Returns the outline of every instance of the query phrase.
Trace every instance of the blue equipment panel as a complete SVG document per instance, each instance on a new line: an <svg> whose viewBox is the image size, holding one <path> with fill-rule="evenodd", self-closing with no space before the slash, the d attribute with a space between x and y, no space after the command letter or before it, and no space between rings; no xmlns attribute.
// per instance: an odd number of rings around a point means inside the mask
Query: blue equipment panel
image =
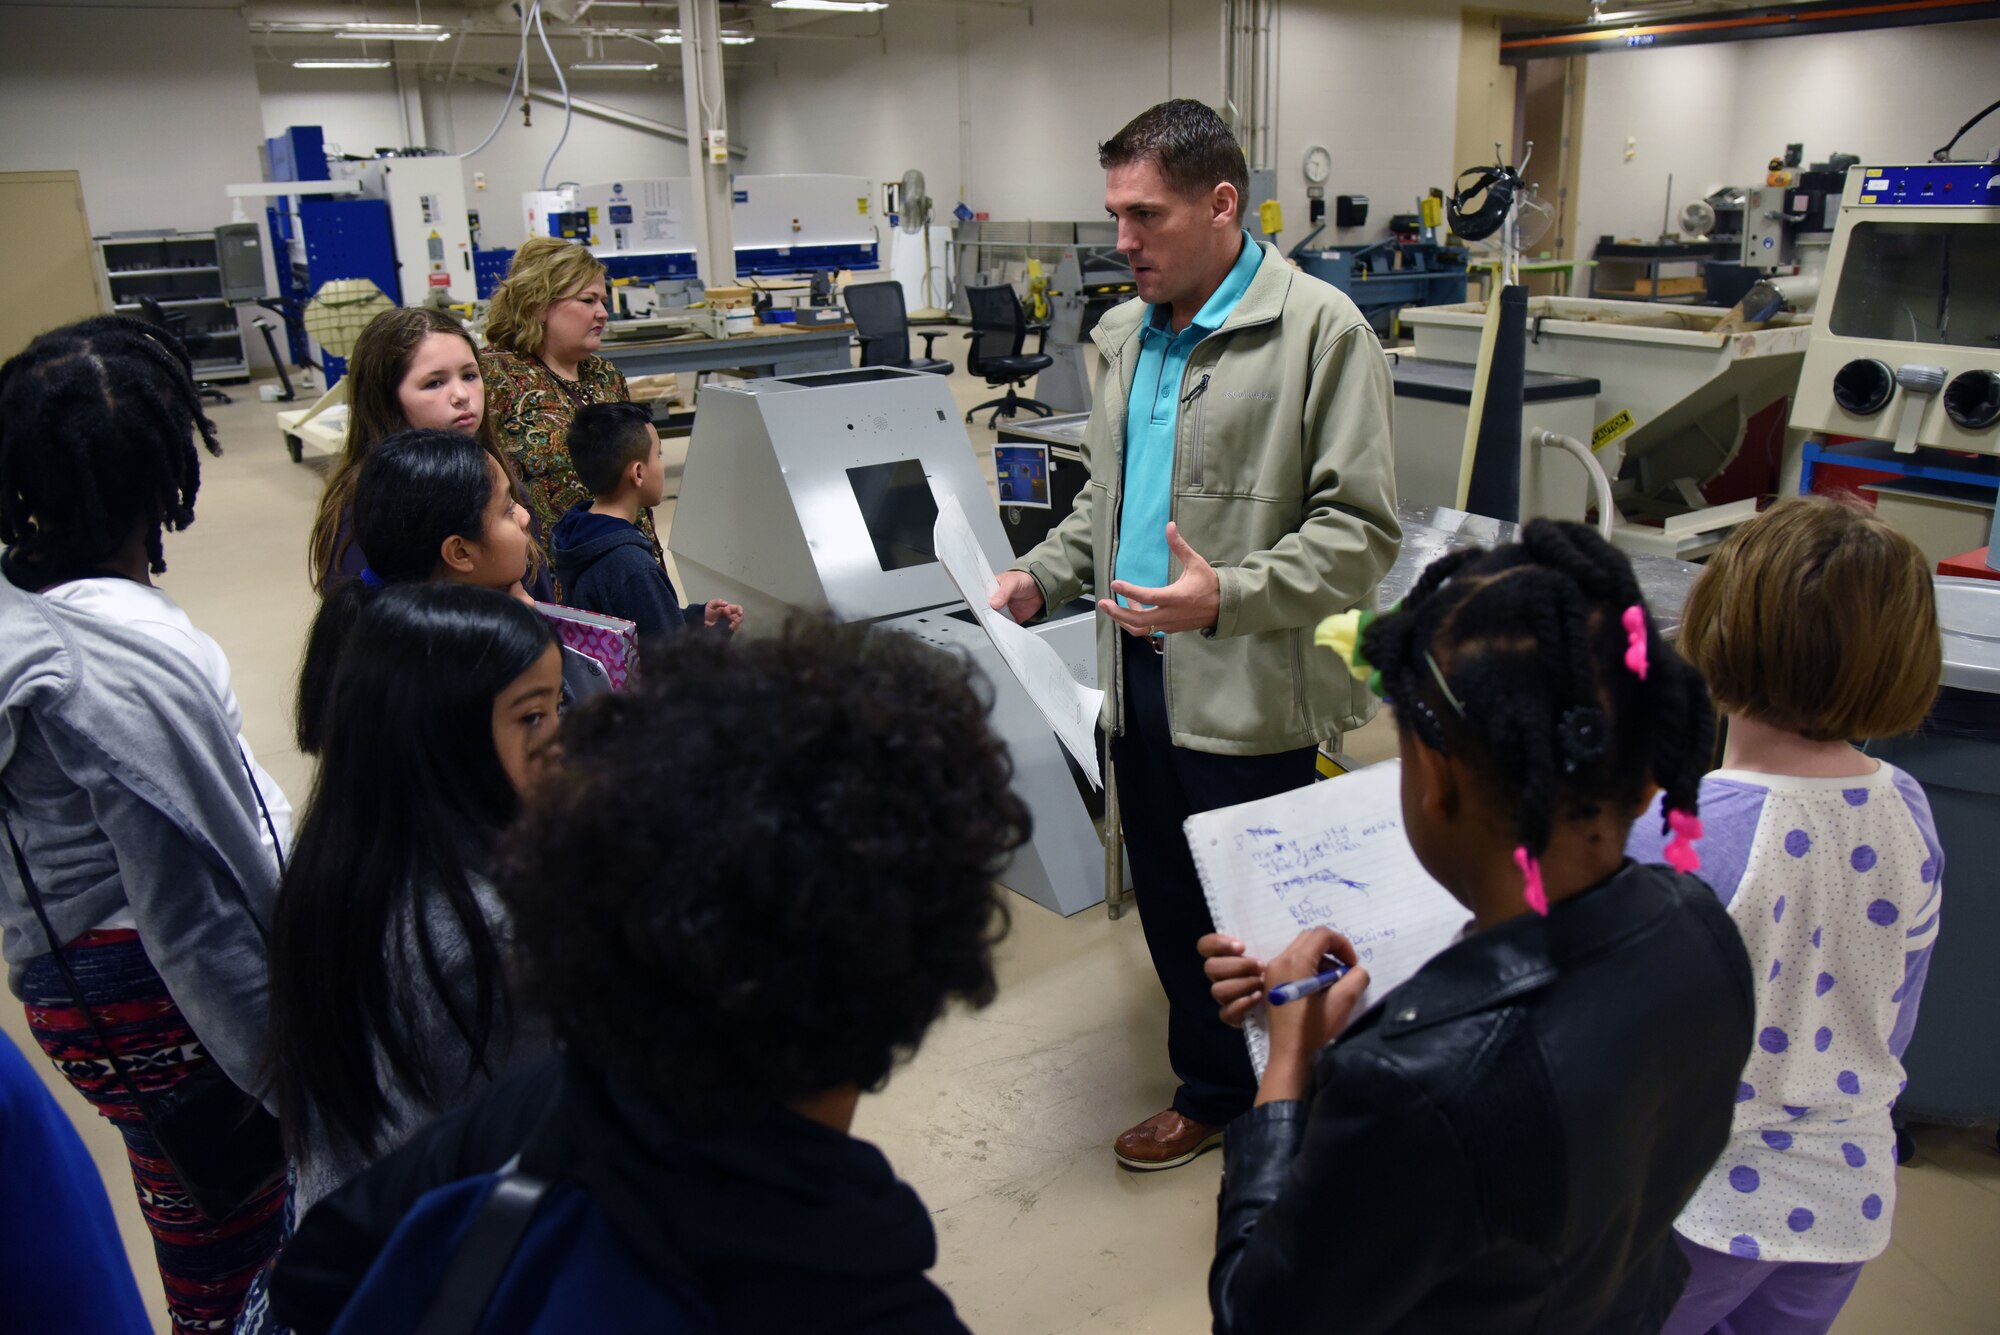
<svg viewBox="0 0 2000 1335"><path fill-rule="evenodd" d="M1939 164L1861 169L1863 180L1859 202L1864 205L1937 207L1948 206L2000 206L2000 168L1982 164Z"/></svg>
<svg viewBox="0 0 2000 1335"><path fill-rule="evenodd" d="M509 249L480 249L474 251L474 266L477 298L489 301L494 292L504 280L516 251Z"/></svg>
<svg viewBox="0 0 2000 1335"><path fill-rule="evenodd" d="M304 197L299 200L299 219L305 239L309 290L315 294L326 283L340 279L369 278L393 303L402 304L386 200ZM329 389L344 374L344 359L328 354L323 361Z"/></svg>
<svg viewBox="0 0 2000 1335"><path fill-rule="evenodd" d="M324 149L324 136L320 126L296 126L266 140L271 179L281 181L310 181L331 179Z"/></svg>
<svg viewBox="0 0 2000 1335"><path fill-rule="evenodd" d="M809 272L822 269L877 270L878 251L874 245L739 249L736 256L739 275L764 276ZM642 283L698 277L698 263L692 251L654 254L599 256L610 278ZM504 279L515 251L495 249L475 252L474 263L478 297L488 299Z"/></svg>
<svg viewBox="0 0 2000 1335"><path fill-rule="evenodd" d="M1291 252L1303 271L1341 290L1379 330L1383 330L1401 307L1456 304L1467 301L1467 252L1427 242L1401 243L1391 240L1354 248L1311 250L1296 248Z"/></svg>
<svg viewBox="0 0 2000 1335"><path fill-rule="evenodd" d="M875 270L879 267L877 246L871 243L849 245L801 246L762 248L738 248L736 252L737 269L741 275L771 276L831 269Z"/></svg>

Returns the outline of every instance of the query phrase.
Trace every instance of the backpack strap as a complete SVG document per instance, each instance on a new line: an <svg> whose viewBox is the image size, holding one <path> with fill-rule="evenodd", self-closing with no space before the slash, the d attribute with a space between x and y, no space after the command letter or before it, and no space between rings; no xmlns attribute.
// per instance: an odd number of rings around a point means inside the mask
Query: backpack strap
<svg viewBox="0 0 2000 1335"><path fill-rule="evenodd" d="M499 1176L448 1265L437 1290L416 1331L416 1335L473 1335L480 1327L489 1304L551 1185L548 1181L517 1172Z"/></svg>

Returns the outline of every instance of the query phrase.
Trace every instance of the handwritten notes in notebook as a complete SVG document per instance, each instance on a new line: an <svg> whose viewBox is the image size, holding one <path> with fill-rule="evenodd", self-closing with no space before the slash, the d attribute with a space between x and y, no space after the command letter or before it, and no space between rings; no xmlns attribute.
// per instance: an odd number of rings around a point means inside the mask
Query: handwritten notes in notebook
<svg viewBox="0 0 2000 1335"><path fill-rule="evenodd" d="M956 496L946 492L932 481L938 512L933 535L934 549L942 565L1002 658L1094 787L1103 787L1094 732L1104 693L1076 681L1054 646L988 604L998 582Z"/></svg>
<svg viewBox="0 0 2000 1335"><path fill-rule="evenodd" d="M1251 956L1268 961L1306 929L1323 925L1350 938L1371 979L1356 1016L1403 982L1456 938L1471 915L1421 867L1404 831L1400 800L1400 762L1391 760L1262 800L1194 815L1184 825L1216 928L1244 942ZM1269 1045L1260 1007L1244 1025L1253 1063L1260 1077L1269 1059Z"/></svg>

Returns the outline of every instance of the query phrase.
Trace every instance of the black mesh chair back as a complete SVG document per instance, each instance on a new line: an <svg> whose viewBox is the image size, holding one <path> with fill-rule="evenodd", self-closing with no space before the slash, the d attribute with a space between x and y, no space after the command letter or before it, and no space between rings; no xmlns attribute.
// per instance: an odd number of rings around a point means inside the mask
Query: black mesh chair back
<svg viewBox="0 0 2000 1335"><path fill-rule="evenodd" d="M189 317L183 313L168 314L154 297L142 295L136 299L139 308L139 319L171 334L178 340L191 359L206 351L213 340L206 332L192 330ZM231 397L209 382L201 380L197 369L196 386L201 398L221 403L231 403Z"/></svg>
<svg viewBox="0 0 2000 1335"><path fill-rule="evenodd" d="M1022 351L1029 329L1023 308L1012 286L1004 285L965 288L972 320L966 370L985 379L990 387L1006 386L1005 396L975 406L966 415L966 420L989 408L994 410L988 425L996 425L1000 416L1013 416L1023 409L1049 417L1054 410L1039 400L1016 393L1016 388L1053 364L1053 358L1044 351L1029 353ZM1046 339L1046 327L1037 326L1037 339Z"/></svg>
<svg viewBox="0 0 2000 1335"><path fill-rule="evenodd" d="M991 358L1018 356L1022 353L1026 335L1025 315L1015 291L1010 285L1001 284L985 287L973 286L965 288L973 324L967 368L973 375L987 374L986 362Z"/></svg>
<svg viewBox="0 0 2000 1335"><path fill-rule="evenodd" d="M905 366L911 359L910 335L902 285L894 280L850 285L843 289L843 301L855 326L861 346L860 366Z"/></svg>

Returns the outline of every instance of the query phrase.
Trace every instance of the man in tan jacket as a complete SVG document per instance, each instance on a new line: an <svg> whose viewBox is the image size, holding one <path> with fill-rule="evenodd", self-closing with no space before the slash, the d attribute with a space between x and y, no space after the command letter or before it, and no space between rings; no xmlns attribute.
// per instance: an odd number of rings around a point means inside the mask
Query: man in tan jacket
<svg viewBox="0 0 2000 1335"><path fill-rule="evenodd" d="M1220 1142L1223 1126L1252 1104L1256 1088L1242 1036L1220 1022L1195 945L1213 926L1181 827L1188 815L1271 795L1313 781L1316 747L1367 719L1373 703L1333 654L1312 651L1311 632L1322 617L1371 602L1399 547L1390 439L1391 381L1381 346L1351 300L1250 239L1240 220L1249 180L1244 157L1224 123L1206 105L1182 98L1150 108L1100 146L1107 200L1140 295L1104 316L1091 335L1103 355L1086 442L1092 477L1069 518L1000 580L994 603L1024 622L1087 591L1099 595L1099 683L1107 687L1105 717L1143 929L1169 1004L1169 1059L1180 1082L1172 1106L1122 1133L1113 1148L1121 1164L1141 1170L1175 1167Z"/></svg>

